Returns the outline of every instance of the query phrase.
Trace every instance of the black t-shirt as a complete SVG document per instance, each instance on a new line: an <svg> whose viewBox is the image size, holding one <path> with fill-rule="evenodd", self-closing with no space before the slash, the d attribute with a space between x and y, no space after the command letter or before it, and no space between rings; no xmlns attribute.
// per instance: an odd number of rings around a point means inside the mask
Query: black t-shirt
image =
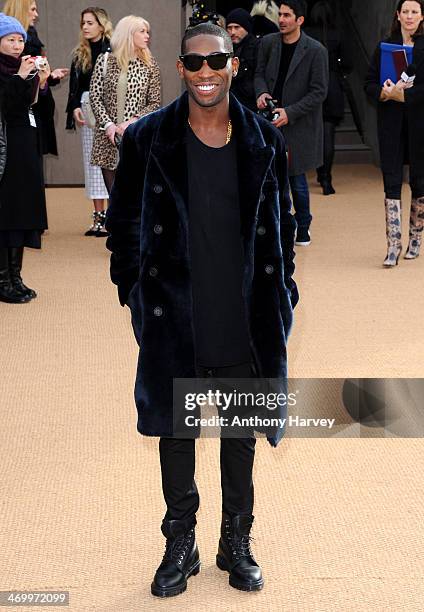
<svg viewBox="0 0 424 612"><path fill-rule="evenodd" d="M191 260L196 360L198 365L210 367L221 367L234 365L250 361L250 353L247 326L242 295L243 265L243 249L241 236L236 147L234 135L228 145L218 148L209 147L199 140L189 126L187 132L187 150L190 256Z"/></svg>
<svg viewBox="0 0 424 612"><path fill-rule="evenodd" d="M287 44L283 42L282 43L280 62L278 77L277 81L274 88L273 94L273 98L278 100L279 103L281 103L284 84L286 79L289 68L291 62L298 43L298 41L294 42L296 43Z"/></svg>

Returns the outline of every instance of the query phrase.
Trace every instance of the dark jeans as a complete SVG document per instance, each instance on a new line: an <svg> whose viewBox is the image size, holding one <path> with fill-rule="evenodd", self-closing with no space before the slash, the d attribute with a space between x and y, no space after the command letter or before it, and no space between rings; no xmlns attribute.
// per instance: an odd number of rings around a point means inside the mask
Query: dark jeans
<svg viewBox="0 0 424 612"><path fill-rule="evenodd" d="M324 121L324 156L323 165L318 168L317 171L318 180L329 180L331 183L332 175L332 169L335 152L335 134L336 124L332 121Z"/></svg>
<svg viewBox="0 0 424 612"><path fill-rule="evenodd" d="M190 523L199 508L199 496L194 477L195 473L195 439L186 439L161 438L159 444L162 479L162 487L167 509L164 520L181 520ZM231 516L242 514L252 514L254 501L254 490L252 478L256 439L252 437L243 439L229 438L220 438L220 457L222 500L222 510ZM220 368L212 368L198 367L197 376L204 378L211 376L225 378L247 378L251 376L251 364L243 364L239 366Z"/></svg>
<svg viewBox="0 0 424 612"><path fill-rule="evenodd" d="M298 227L304 229L309 229L312 220L312 216L310 212L310 201L308 184L305 174L294 176L289 176L289 181L292 197L293 204L295 211L295 217Z"/></svg>

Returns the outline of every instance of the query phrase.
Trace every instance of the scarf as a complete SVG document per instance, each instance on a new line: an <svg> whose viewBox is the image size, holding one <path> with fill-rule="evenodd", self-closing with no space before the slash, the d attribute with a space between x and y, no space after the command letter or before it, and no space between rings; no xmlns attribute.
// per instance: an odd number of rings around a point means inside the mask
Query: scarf
<svg viewBox="0 0 424 612"><path fill-rule="evenodd" d="M16 75L20 67L21 63L21 57L17 58L0 52L0 85L6 81L10 79L11 76ZM39 78L38 73L35 77L31 78L30 82L32 87L32 94L31 103L34 103L38 95Z"/></svg>
<svg viewBox="0 0 424 612"><path fill-rule="evenodd" d="M21 63L21 58L16 58L10 55L5 54L0 52L0 71L1 75L13 75L17 73L20 67Z"/></svg>

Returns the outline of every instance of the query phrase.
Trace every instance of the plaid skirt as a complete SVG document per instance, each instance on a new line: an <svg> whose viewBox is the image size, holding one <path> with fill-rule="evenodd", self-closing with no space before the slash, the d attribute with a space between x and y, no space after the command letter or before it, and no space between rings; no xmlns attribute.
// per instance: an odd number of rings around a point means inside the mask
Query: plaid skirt
<svg viewBox="0 0 424 612"><path fill-rule="evenodd" d="M88 199L106 199L109 197L104 182L100 166L94 166L90 164L93 144L94 130L84 125L81 128L81 133L83 153L83 157L85 181L85 190ZM84 92L83 97L86 93L88 97L88 92Z"/></svg>

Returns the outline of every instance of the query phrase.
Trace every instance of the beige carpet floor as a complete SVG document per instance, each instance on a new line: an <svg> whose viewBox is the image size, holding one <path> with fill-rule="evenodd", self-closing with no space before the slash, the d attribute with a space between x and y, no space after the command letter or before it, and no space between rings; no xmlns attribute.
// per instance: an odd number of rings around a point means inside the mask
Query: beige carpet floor
<svg viewBox="0 0 424 612"><path fill-rule="evenodd" d="M203 565L200 574L190 580L187 592L174 599L158 600L150 595L150 581L164 549L159 524L164 511L156 439L141 437L136 431L136 415L132 394L137 355L127 311L120 307L108 275L108 258L102 239L82 237L89 218L89 205L81 189L49 189L48 196L50 227L41 252L27 252L24 269L26 282L38 290L39 297L28 305L0 305L1 447L0 486L0 590L70 590L70 610L114 612L177 610L324 612L417 611L424 610L423 445L422 439L348 438L286 438L276 450L259 439L255 467L256 503L253 547L266 579L264 591L250 595L228 587L228 577L214 566L220 516L218 440L200 440L197 447L197 478L201 496L197 533ZM385 245L381 182L377 169L363 166L337 167L335 174L336 196L324 198L312 183L313 243L298 251L296 277L302 294L289 347L290 373L292 377L422 377L424 367L424 257L387 271L381 268ZM318 406L324 417L329 406Z"/></svg>

